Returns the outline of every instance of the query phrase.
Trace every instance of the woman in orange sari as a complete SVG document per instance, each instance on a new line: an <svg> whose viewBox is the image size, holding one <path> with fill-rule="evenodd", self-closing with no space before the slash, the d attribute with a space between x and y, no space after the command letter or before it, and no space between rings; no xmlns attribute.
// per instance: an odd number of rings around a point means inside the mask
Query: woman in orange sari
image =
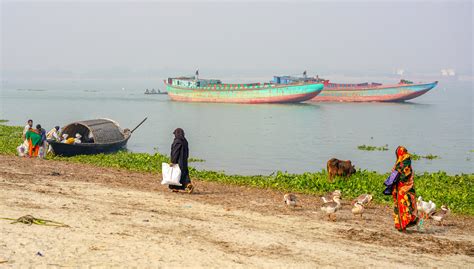
<svg viewBox="0 0 474 269"><path fill-rule="evenodd" d="M399 146L396 150L396 154L397 160L393 169L399 173L398 181L393 189L392 195L394 202L394 215L395 228L403 233L408 226L409 227L416 225L418 221L417 212L416 193L414 187L414 179L413 181L414 174L411 165L411 160L410 155L405 147Z"/></svg>
<svg viewBox="0 0 474 269"><path fill-rule="evenodd" d="M37 157L38 155L42 139L41 135L40 130L31 128L26 132L25 136L29 146L28 150L28 156L31 157Z"/></svg>

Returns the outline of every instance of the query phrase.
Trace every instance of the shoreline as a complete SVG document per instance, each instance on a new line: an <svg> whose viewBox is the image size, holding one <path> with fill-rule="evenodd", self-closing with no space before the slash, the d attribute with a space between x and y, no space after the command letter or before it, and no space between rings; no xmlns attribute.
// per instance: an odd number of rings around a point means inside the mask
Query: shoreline
<svg viewBox="0 0 474 269"><path fill-rule="evenodd" d="M349 178L339 178L333 183L329 183L327 179L327 172L323 170L319 172L298 174L293 174L280 171L267 176L263 175L248 176L236 175L229 175L221 172L201 170L190 167L191 178L205 181L242 186L256 187L260 189L271 189L279 191L295 192L303 194L318 195L337 189L342 190L346 198L354 198L363 193L373 194L375 203L384 204L390 204L392 200L391 196L382 195L383 182L388 175L366 170L360 170ZM451 208L452 212L470 215L474 215L474 199L463 194L470 192L474 183L474 174L449 175L441 171L433 173L419 173L415 172L416 176L415 183L417 194L427 200L433 200L437 205L446 204ZM48 157L45 161L51 160L87 164L103 167L117 168L135 172L161 173L161 163L169 161L167 156L159 153L152 154L121 151L113 154L85 155L70 157L62 157L56 156ZM22 127L4 125L0 124L0 154L15 155L17 146L22 142L20 136ZM445 193L445 189L450 189L450 193Z"/></svg>

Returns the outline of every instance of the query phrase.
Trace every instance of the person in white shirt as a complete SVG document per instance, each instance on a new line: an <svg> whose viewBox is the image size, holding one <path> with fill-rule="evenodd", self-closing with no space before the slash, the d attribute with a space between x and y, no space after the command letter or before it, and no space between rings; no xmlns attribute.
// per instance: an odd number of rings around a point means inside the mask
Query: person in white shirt
<svg viewBox="0 0 474 269"><path fill-rule="evenodd" d="M26 138L26 134L30 128L33 128L33 120L31 119L29 119L26 126L25 126L23 131L22 138L24 141Z"/></svg>

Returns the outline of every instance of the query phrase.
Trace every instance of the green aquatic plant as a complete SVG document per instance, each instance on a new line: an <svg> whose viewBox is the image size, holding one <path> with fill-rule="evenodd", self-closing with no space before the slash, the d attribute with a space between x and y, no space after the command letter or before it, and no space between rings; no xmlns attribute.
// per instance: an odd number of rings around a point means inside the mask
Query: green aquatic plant
<svg viewBox="0 0 474 269"><path fill-rule="evenodd" d="M188 160L188 162L205 162L205 160L203 159L196 158L190 157Z"/></svg>
<svg viewBox="0 0 474 269"><path fill-rule="evenodd" d="M0 124L0 154L3 154L12 155L16 154L16 149L22 142L22 137L21 139L23 127L13 126L9 126Z"/></svg>
<svg viewBox="0 0 474 269"><path fill-rule="evenodd" d="M357 147L359 150L372 151L388 151L388 145L380 146L381 147L367 145L363 144L365 145L360 145Z"/></svg>
<svg viewBox="0 0 474 269"><path fill-rule="evenodd" d="M269 188L277 190L318 195L337 189L341 190L345 199L352 199L362 193L372 193L375 202L386 204L392 203L392 197L381 194L384 188L383 182L389 175L365 170L360 170L348 178L337 178L332 184L328 180L327 171L323 170L317 172L298 174L283 172L277 172L270 175L257 175L253 176L229 175L222 172L203 170L190 167L191 177L204 181L208 181L261 188ZM453 212L474 215L474 197L471 193L474 188L474 174L449 175L442 171L434 173L415 174L415 187L417 194L423 196L427 200L433 200L437 205L446 204ZM161 163L169 161L169 157L157 152L153 154L120 151L112 154L82 155L71 157L48 156L48 159L79 163L84 163L104 167L109 167L141 172L161 173ZM21 142L22 127L0 125L0 154L15 154L16 148Z"/></svg>
<svg viewBox="0 0 474 269"><path fill-rule="evenodd" d="M383 183L389 174L381 174L371 171L364 170L358 171L348 179L340 178L333 183L329 183L327 172L323 170L319 172L298 174L292 174L284 172L278 172L269 176L264 176L260 175L254 176L228 175L220 172L192 169L190 171L192 178L198 178L205 181L211 181L238 185L277 189L277 190L319 195L337 189L341 190L345 199L351 199L356 197L362 193L369 193L373 195L375 201L386 204L392 203L392 197L383 195L384 186ZM435 173L415 174L415 186L417 194L440 205L445 203L454 212L469 214L474 215L474 198L470 193L474 185L474 174L464 174L452 176L440 171Z"/></svg>
<svg viewBox="0 0 474 269"><path fill-rule="evenodd" d="M440 159L440 157L436 155L430 154L424 156L422 155L418 155L415 153L411 153L410 156L411 154L411 159L415 161L422 159L422 158L431 160L436 159Z"/></svg>
<svg viewBox="0 0 474 269"><path fill-rule="evenodd" d="M432 160L433 159L439 159L440 157L436 155L429 154L424 156L423 157L423 158Z"/></svg>
<svg viewBox="0 0 474 269"><path fill-rule="evenodd" d="M125 169L131 171L152 172L156 173L161 172L161 164L164 162L168 163L170 160L168 156L158 153L151 154L143 153L134 153L126 151L121 151L111 154L82 155L72 156L73 157L52 156L48 156L48 159L80 163L85 163L103 167L109 167Z"/></svg>

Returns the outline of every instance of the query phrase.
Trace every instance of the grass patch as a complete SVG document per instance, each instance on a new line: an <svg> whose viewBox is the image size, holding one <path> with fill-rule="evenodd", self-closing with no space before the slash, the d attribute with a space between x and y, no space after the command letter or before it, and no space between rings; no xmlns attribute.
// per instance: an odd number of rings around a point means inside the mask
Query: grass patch
<svg viewBox="0 0 474 269"><path fill-rule="evenodd" d="M239 175L228 175L221 172L202 170L190 167L191 177L206 181L218 182L228 184L249 186L318 195L336 189L340 189L345 199L353 198L363 193L372 193L376 202L388 204L393 202L391 196L382 195L384 188L383 183L388 175L365 170L358 171L348 179L337 178L334 183L329 183L327 172L323 170L312 173L295 174L280 172L270 175L243 176ZM423 196L425 200L432 200L439 206L446 203L453 212L474 215L474 197L471 193L474 188L474 174L449 175L442 171L434 173L415 174L415 187L417 194ZM121 151L114 154L85 155L70 157L47 157L51 159L79 163L84 163L104 167L120 168L133 171L157 173L161 172L161 162L169 162L169 157L159 153L150 154L144 153L136 153ZM21 142L22 127L0 125L0 154L16 155L16 148Z"/></svg>
<svg viewBox="0 0 474 269"><path fill-rule="evenodd" d="M375 146L365 145L364 143L364 145L360 145L357 147L359 150L372 151L388 151L388 145L380 146L381 147Z"/></svg>
<svg viewBox="0 0 474 269"><path fill-rule="evenodd" d="M4 123L8 122L8 120L2 119L0 119L0 123Z"/></svg>

